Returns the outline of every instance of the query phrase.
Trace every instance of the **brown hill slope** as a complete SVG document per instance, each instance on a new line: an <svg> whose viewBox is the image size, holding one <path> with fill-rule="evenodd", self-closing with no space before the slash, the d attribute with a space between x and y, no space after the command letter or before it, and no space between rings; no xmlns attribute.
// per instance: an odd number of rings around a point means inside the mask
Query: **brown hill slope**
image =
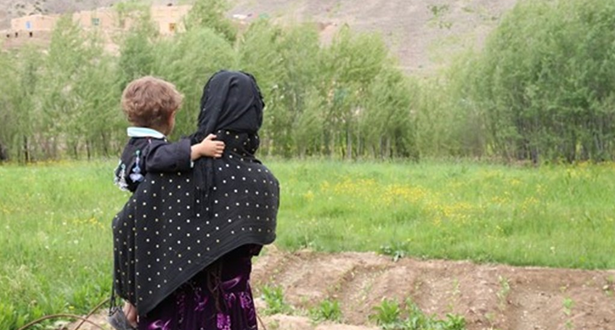
<svg viewBox="0 0 615 330"><path fill-rule="evenodd" d="M481 44L485 36L497 23L502 14L514 6L518 0L397 0L270 0L265 1L243 0L231 0L232 8L228 15L248 15L247 21L264 15L285 21L311 21L320 23L324 41L328 40L342 24L347 24L357 31L382 33L394 54L399 57L401 66L408 72L437 67L438 64L443 63L457 50ZM62 13L108 6L120 1L108 0L87 0L75 1L53 0L0 0L0 29L10 28L10 18L36 13ZM164 0L148 0L152 4L183 3L192 1Z"/></svg>
<svg viewBox="0 0 615 330"><path fill-rule="evenodd" d="M340 25L346 23L356 30L364 32L381 32L394 53L399 57L401 66L408 72L436 65L445 61L455 50L481 44L487 34L496 25L502 14L513 7L517 0L451 0L447 1L427 0L301 0L275 0L265 1L237 0L230 14L252 14L251 18L263 15L278 17L284 20L309 20L322 23L324 38L328 38Z"/></svg>

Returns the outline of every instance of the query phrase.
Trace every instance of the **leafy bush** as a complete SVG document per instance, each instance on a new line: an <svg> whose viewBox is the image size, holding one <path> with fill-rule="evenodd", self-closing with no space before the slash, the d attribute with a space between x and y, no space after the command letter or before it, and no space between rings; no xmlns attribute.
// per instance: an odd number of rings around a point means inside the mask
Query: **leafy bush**
<svg viewBox="0 0 615 330"><path fill-rule="evenodd" d="M145 7L136 5L116 5L119 22L129 17L137 22L127 31L114 37L119 46L119 56L112 56L103 51L102 37L94 33L87 33L65 16L56 26L48 53L31 47L0 54L0 63L14 63L0 67L0 73L6 82L2 87L0 110L4 121L0 123L0 146L7 149L8 157L22 161L117 154L125 140L124 128L127 124L119 108L121 91L131 80L144 75L155 75L173 82L185 96L184 110L179 112L174 137L191 133L195 127L203 85L212 74L221 69L247 70L255 75L262 90L267 105L262 133L262 153L287 157L299 156L362 157L406 157L419 155L414 144L413 118L410 114L413 95L408 93L408 80L392 61L381 36L374 34L355 34L347 27L341 29L331 44L320 44L317 25L309 23L282 26L265 19L258 19L242 32L224 14L228 4L223 0L202 0L196 2L186 19L186 30L171 37L159 36Z"/></svg>
<svg viewBox="0 0 615 330"><path fill-rule="evenodd" d="M266 315L281 314L289 314L292 312L292 308L284 299L284 295L281 287L276 287L264 286L262 289L262 297L265 302L267 306L264 312Z"/></svg>
<svg viewBox="0 0 615 330"><path fill-rule="evenodd" d="M497 154L510 159L539 161L548 160L561 160L568 161L613 159L615 143L615 32L612 28L615 23L615 3L607 0L600 0L591 2L558 0L554 1L521 1L505 18L488 40L484 52L467 63L470 69L465 76L459 76L468 86L464 92L469 102L480 108L486 119L486 128L492 149Z"/></svg>
<svg viewBox="0 0 615 330"><path fill-rule="evenodd" d="M375 313L370 317L384 330L466 330L465 319L461 316L453 314L447 314L445 319L438 319L433 315L427 315L422 312L415 303L407 298L405 308L401 308L398 302L390 299L384 299L380 305L375 307ZM401 316L406 314L405 318Z"/></svg>
<svg viewBox="0 0 615 330"><path fill-rule="evenodd" d="M318 305L310 310L311 317L316 321L333 321L338 322L342 320L342 314L339 302L340 301L327 299L323 301Z"/></svg>

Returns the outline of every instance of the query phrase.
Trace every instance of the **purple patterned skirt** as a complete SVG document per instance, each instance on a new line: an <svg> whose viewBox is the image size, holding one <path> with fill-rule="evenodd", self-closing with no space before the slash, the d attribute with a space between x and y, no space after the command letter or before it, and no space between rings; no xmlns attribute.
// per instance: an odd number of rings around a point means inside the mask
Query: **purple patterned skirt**
<svg viewBox="0 0 615 330"><path fill-rule="evenodd" d="M139 318L138 330L257 330L257 319L249 281L251 270L251 258L259 253L261 247L252 245L241 247L225 255L178 288L175 292L166 298L146 315Z"/></svg>

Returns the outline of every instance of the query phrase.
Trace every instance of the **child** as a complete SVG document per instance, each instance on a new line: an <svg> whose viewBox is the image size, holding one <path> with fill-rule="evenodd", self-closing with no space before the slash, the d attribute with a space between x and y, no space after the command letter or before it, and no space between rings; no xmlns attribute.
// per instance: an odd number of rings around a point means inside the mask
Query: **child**
<svg viewBox="0 0 615 330"><path fill-rule="evenodd" d="M173 130L175 123L175 116L181 105L182 97L173 84L151 76L147 76L130 82L123 92L121 102L122 108L128 120L134 126L127 128L127 133L130 138L124 149L118 166L115 171L115 183L120 189L134 192L143 180L147 172L178 172L190 170L194 160L204 156L217 158L221 157L225 147L224 142L213 140L217 137L211 133L200 143L192 145L190 139L186 138L174 143L169 143L166 138ZM110 310L109 323L118 330L135 329L136 311L132 305L126 302L123 310Z"/></svg>
<svg viewBox="0 0 615 330"><path fill-rule="evenodd" d="M192 166L192 161L204 156L217 158L221 157L224 147L224 142L212 140L217 136L210 134L201 143L190 146L190 139L183 139L175 143L169 143L166 138L171 132L175 123L175 116L182 102L182 96L171 83L151 76L147 76L131 82L124 90L121 102L122 108L129 122L135 126L127 128L127 133L130 139L124 149L119 163L116 169L114 182L121 190L135 191L147 172L179 172L189 170Z"/></svg>

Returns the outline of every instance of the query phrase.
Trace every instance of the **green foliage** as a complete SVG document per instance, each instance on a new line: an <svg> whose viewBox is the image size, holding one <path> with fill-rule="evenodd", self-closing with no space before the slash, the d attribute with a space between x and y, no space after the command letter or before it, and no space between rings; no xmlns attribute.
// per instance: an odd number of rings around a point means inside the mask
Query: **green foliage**
<svg viewBox="0 0 615 330"><path fill-rule="evenodd" d="M487 146L487 135L484 110L468 94L474 90L472 76L471 75L479 64L475 59L476 53L469 51L457 56L442 73L422 79L414 84L413 88L416 92L416 143L419 154L423 157L431 158L454 157L476 157L493 156L492 149Z"/></svg>
<svg viewBox="0 0 615 330"><path fill-rule="evenodd" d="M426 77L406 76L391 57L381 36L377 34L358 34L343 25L329 44L320 43L317 26L311 23L279 25L265 18L256 19L241 33L225 15L229 4L223 0L203 0L197 2L186 19L186 30L171 37L159 36L146 7L135 0L116 5L118 16L130 30L116 38L120 56L106 54L100 34L86 32L66 17L58 21L48 52L27 48L0 54L1 73L5 83L1 88L0 156L24 162L36 160L118 154L124 139L125 122L118 108L120 93L129 81L144 75L157 75L174 83L185 96L184 110L179 113L174 137L190 134L194 129L202 87L211 74L221 69L246 70L256 76L267 104L261 136L261 153L272 156L295 157L367 158L494 157L511 161L528 160L535 163L613 159L615 153L615 34L611 28L615 23L615 5L606 0L598 0L587 6L583 1L521 1L505 18L489 38L483 51L465 51L447 67ZM433 15L441 19L446 15L447 6L432 6Z"/></svg>
<svg viewBox="0 0 615 330"><path fill-rule="evenodd" d="M175 137L189 134L196 129L196 121L200 108L200 100L204 85L209 77L222 68L236 68L236 55L232 47L227 40L215 33L209 28L204 27L191 29L168 40L159 41L152 51L155 60L152 74L167 80L173 82L184 97L181 110L176 117Z"/></svg>
<svg viewBox="0 0 615 330"><path fill-rule="evenodd" d="M424 161L420 163L347 163L307 160L296 160L284 166L273 165L272 169L284 184L277 243L281 247L293 250L307 248L320 251L376 251L389 256L470 260L478 262L495 262L519 265L540 265L571 268L612 268L614 261L610 254L614 207L609 198L615 191L615 179L612 172L612 164L526 168L467 163L443 163Z"/></svg>
<svg viewBox="0 0 615 330"><path fill-rule="evenodd" d="M340 306L339 301L326 299L321 302L318 306L316 306L310 310L310 314L313 320L318 321L327 321L340 322L342 319L342 314Z"/></svg>
<svg viewBox="0 0 615 330"><path fill-rule="evenodd" d="M522 160L529 159L535 162L557 160L572 161L613 159L615 126L615 33L612 28L615 23L615 3L607 0L594 1L589 5L583 1L563 1L521 1L505 18L487 42L485 51L467 64L473 69L460 79L471 85L464 95L481 109L487 120L487 130L491 145L496 154L509 159Z"/></svg>
<svg viewBox="0 0 615 330"><path fill-rule="evenodd" d="M394 262L396 262L400 259L406 256L406 252L408 249L407 244L408 246L407 242L401 242L395 241L390 245L381 245L378 252L381 254L391 256Z"/></svg>
<svg viewBox="0 0 615 330"><path fill-rule="evenodd" d="M302 145L319 135L323 127L316 127L315 131L309 132L307 141L299 140L304 137L305 128L299 125L308 123L302 118L304 113L308 117L312 115L312 109L322 114L322 109L308 108L313 97L319 98L313 90L320 80L319 56L320 50L318 38L315 28L311 25L298 25L286 28L273 25L267 20L260 20L251 26L241 39L239 47L240 64L246 71L253 72L258 79L261 90L266 99L267 110L265 114L263 130L263 139L271 141L264 152L280 154L287 156L294 155L299 144L303 153L312 144Z"/></svg>
<svg viewBox="0 0 615 330"><path fill-rule="evenodd" d="M401 254L414 257L482 261L521 265L592 269L613 269L612 243L615 206L610 202L615 192L615 174L613 164L566 166L545 166L538 169L462 163L386 163L315 161L275 161L271 159L265 161L282 183L276 245L283 250L294 250L306 247L318 251L381 251L390 255ZM110 221L129 195L121 192L112 184L111 173L118 162L111 160L91 162L59 162L22 166L7 164L0 166L0 244L2 248L0 259L0 329L15 329L38 316L60 313L84 314L109 295L112 263ZM260 291L272 313L295 313L294 309L286 302L281 288L269 287ZM336 318L336 302L330 300L315 307L315 316ZM503 277L497 294L501 302L511 288ZM608 278L603 289L605 294L613 291L613 278Z"/></svg>
<svg viewBox="0 0 615 330"><path fill-rule="evenodd" d="M225 0L196 0L193 5L184 22L187 30L206 27L211 29L215 32L223 37L227 40L232 43L236 40L237 28L232 22L225 17L227 11L230 7L229 3Z"/></svg>
<svg viewBox="0 0 615 330"><path fill-rule="evenodd" d="M358 151L361 155L363 150L375 157L387 158L394 157L402 157L414 159L418 159L415 119L411 112L416 94L409 79L400 72L391 68L385 68L374 77L366 92L364 115L359 119L358 128L359 143L363 142Z"/></svg>
<svg viewBox="0 0 615 330"><path fill-rule="evenodd" d="M265 302L267 307L264 311L264 315L283 314L290 314L292 311L292 307L284 300L284 296L281 287L272 287L266 286L262 288L262 297Z"/></svg>
<svg viewBox="0 0 615 330"><path fill-rule="evenodd" d="M267 104L261 136L261 153L274 156L293 157L322 156L340 158L418 157L414 126L415 117L410 114L415 94L407 92L411 84L392 60L381 36L374 34L356 34L344 26L330 44L324 45L320 42L317 25L313 23L278 25L266 19L258 19L239 35L234 22L225 17L228 4L223 0L205 0L196 2L186 19L186 30L171 36L160 36L152 22L148 7L137 1L123 2L115 6L120 24L128 30L113 37L119 47L119 55L111 55L105 52L100 35L85 32L67 17L60 20L54 31L49 53L31 48L19 50L17 54L2 53L0 62L17 62L1 69L11 84L0 87L7 94L2 96L6 130L0 131L0 145L7 149L9 158L25 161L118 154L124 141L126 123L119 109L121 91L130 81L145 75L155 75L174 83L184 96L183 111L179 112L172 138L193 133L203 86L213 73L221 69L243 70L252 73L257 79Z"/></svg>
<svg viewBox="0 0 615 330"><path fill-rule="evenodd" d="M38 91L35 96L40 102L34 105L34 110L38 112L41 120L39 129L43 158L60 158L64 152L77 159L84 151L88 158L97 155L109 155L111 148L109 139L118 121L116 116L108 116L110 110L116 108L118 93L114 86L114 82L108 72L112 70L111 57L103 53L103 40L97 34L88 34L83 38L84 32L68 17L63 17L58 23L52 37L49 54L45 59L44 71L40 75Z"/></svg>
<svg viewBox="0 0 615 330"><path fill-rule="evenodd" d="M384 299L379 306L374 307L374 311L375 313L370 316L372 320L375 320L378 325L382 326L383 329L394 329L397 327L397 323L399 323L402 311L400 307L398 302L390 299Z"/></svg>
<svg viewBox="0 0 615 330"><path fill-rule="evenodd" d="M118 77L121 91L131 81L146 75L151 75L154 71L156 45L158 32L155 28L151 20L149 8L138 7L137 9L130 11L131 15L132 23L128 32L120 37L120 55L118 59Z"/></svg>
<svg viewBox="0 0 615 330"><path fill-rule="evenodd" d="M4 286L0 293L0 329L16 329L39 317L59 313L84 314L108 297L111 287L111 276L112 258L108 245L111 240L110 219L128 195L119 192L109 180L110 165L97 165L93 163L69 163L46 166L28 167L7 166L0 168L0 221L4 229L0 232L0 243L3 247L3 252L0 256L0 282Z"/></svg>
<svg viewBox="0 0 615 330"><path fill-rule="evenodd" d="M146 23L149 18L150 12L150 5L142 1L138 0L128 0L126 1L116 2L113 6L117 14L118 26L123 28L129 25L134 29L135 27L140 29L145 27L152 28L152 26L143 24Z"/></svg>
<svg viewBox="0 0 615 330"><path fill-rule="evenodd" d="M6 93L0 96L3 100L0 106L3 119L0 132L2 143L7 149L7 156L19 162L27 162L35 159L36 151L36 145L32 136L37 130L42 116L35 111L36 102L35 97L40 78L42 63L41 59L33 48L28 47L17 53L5 53L0 56L4 60L12 64L3 68L3 78L2 91Z"/></svg>
<svg viewBox="0 0 615 330"><path fill-rule="evenodd" d="M370 316L384 330L466 330L465 319L461 316L448 313L445 319L438 319L433 315L425 315L416 304L409 299L406 300L405 308L401 308L398 302L390 299L384 299L381 304L375 307L375 313ZM402 315L406 315L404 318Z"/></svg>

